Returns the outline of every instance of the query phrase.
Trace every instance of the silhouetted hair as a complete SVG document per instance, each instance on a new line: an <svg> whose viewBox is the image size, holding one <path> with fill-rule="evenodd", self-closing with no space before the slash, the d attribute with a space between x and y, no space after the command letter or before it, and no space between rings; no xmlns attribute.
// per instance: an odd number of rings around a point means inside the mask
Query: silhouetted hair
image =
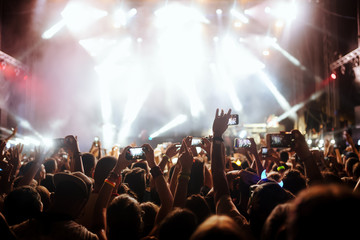
<svg viewBox="0 0 360 240"><path fill-rule="evenodd" d="M90 153L83 153L82 156L82 161L85 175L92 178L92 172L95 166L96 160L94 155Z"/></svg>
<svg viewBox="0 0 360 240"><path fill-rule="evenodd" d="M41 181L41 184L39 185L46 187L49 192L55 192L55 188L54 181L53 182L54 175L52 174L46 174L45 179Z"/></svg>
<svg viewBox="0 0 360 240"><path fill-rule="evenodd" d="M290 240L307 239L352 239L359 234L358 229L360 225L360 195L352 192L350 188L339 185L317 185L311 187L308 189L301 192L294 201L289 214L289 224L288 231Z"/></svg>
<svg viewBox="0 0 360 240"><path fill-rule="evenodd" d="M159 210L159 206L151 202L143 202L145 203L141 203L140 206L142 210L143 230L141 236L144 237L148 235L153 228L154 226L156 216Z"/></svg>
<svg viewBox="0 0 360 240"><path fill-rule="evenodd" d="M97 187L102 186L102 185L104 181L108 176L111 171L114 167L117 161L115 157L107 156L103 157L97 162L95 169L94 174L95 187Z"/></svg>
<svg viewBox="0 0 360 240"><path fill-rule="evenodd" d="M221 239L228 240L244 240L251 239L245 233L241 231L238 225L231 217L225 216L213 215L204 221L196 230L192 235L190 240L223 240Z"/></svg>
<svg viewBox="0 0 360 240"><path fill-rule="evenodd" d="M125 182L129 187L137 196L138 201L141 202L142 202L145 193L146 185L145 174L146 174L145 170L141 168L136 167L131 169L126 173L124 180L124 184Z"/></svg>
<svg viewBox="0 0 360 240"><path fill-rule="evenodd" d="M304 175L301 174L301 172L295 169L290 169L286 171L285 171L284 175L282 179L283 183L283 188L288 190L289 191L293 194L296 195L302 190L306 188L306 180L304 176Z"/></svg>
<svg viewBox="0 0 360 240"><path fill-rule="evenodd" d="M201 188L204 184L204 163L198 159L196 157L195 160L192 166L190 179L188 185L188 196L193 195L191 194L196 194L200 193Z"/></svg>
<svg viewBox="0 0 360 240"><path fill-rule="evenodd" d="M48 158L48 160L47 158L43 164L45 168L47 174L48 173L54 174L57 168L57 163L55 159L53 158Z"/></svg>
<svg viewBox="0 0 360 240"><path fill-rule="evenodd" d="M196 195L192 195L187 198L185 202L185 208L191 211L196 215L198 224L202 223L205 219L211 215L211 212L209 207L204 197L198 194Z"/></svg>
<svg viewBox="0 0 360 240"><path fill-rule="evenodd" d="M107 225L108 229L107 236L109 240L122 239L139 239L143 224L142 223L142 211L138 202L138 201L126 194L122 194L112 200L107 209L107 216L106 214L107 221Z"/></svg>
<svg viewBox="0 0 360 240"><path fill-rule="evenodd" d="M4 214L9 225L18 224L26 220L31 218L36 217L40 214L41 210L41 206L42 204L40 194L33 188L29 186L24 186L17 188L12 191L5 197L4 204Z"/></svg>
<svg viewBox="0 0 360 240"><path fill-rule="evenodd" d="M185 240L189 239L192 234L195 230L197 226L196 217L191 211L184 209L175 209L164 218L159 227L159 240Z"/></svg>

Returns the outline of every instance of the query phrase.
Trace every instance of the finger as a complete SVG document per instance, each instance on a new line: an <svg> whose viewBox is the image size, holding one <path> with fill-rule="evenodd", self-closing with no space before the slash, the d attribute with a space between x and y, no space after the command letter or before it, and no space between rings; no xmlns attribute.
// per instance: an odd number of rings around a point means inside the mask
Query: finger
<svg viewBox="0 0 360 240"><path fill-rule="evenodd" d="M229 109L227 115L229 115L230 117L231 113L231 109Z"/></svg>
<svg viewBox="0 0 360 240"><path fill-rule="evenodd" d="M217 118L219 113L219 109L217 107L216 111L215 118Z"/></svg>
<svg viewBox="0 0 360 240"><path fill-rule="evenodd" d="M224 111L225 110L221 109L221 113L220 116L224 116Z"/></svg>

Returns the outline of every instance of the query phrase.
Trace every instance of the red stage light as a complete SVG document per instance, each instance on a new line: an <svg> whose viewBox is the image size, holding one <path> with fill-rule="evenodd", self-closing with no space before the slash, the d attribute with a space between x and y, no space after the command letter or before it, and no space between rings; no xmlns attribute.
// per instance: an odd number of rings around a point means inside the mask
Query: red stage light
<svg viewBox="0 0 360 240"><path fill-rule="evenodd" d="M26 80L28 79L28 76L26 74L23 79Z"/></svg>
<svg viewBox="0 0 360 240"><path fill-rule="evenodd" d="M337 77L335 73L333 73L329 76L334 80L337 78Z"/></svg>

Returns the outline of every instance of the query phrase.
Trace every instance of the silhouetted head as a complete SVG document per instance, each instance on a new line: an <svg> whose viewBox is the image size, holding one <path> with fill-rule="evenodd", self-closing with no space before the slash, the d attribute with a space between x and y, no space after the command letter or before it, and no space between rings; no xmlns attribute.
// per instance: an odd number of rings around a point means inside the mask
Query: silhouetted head
<svg viewBox="0 0 360 240"><path fill-rule="evenodd" d="M164 218L159 227L159 240L188 240L195 230L197 226L196 217L191 211L184 209L175 209Z"/></svg>
<svg viewBox="0 0 360 240"><path fill-rule="evenodd" d="M29 186L23 186L18 188L17 188L12 191L5 197L4 204L4 214L9 225L18 224L28 219L33 218L38 216L42 210L43 206L41 200L40 194L33 188Z"/></svg>
<svg viewBox="0 0 360 240"><path fill-rule="evenodd" d="M122 194L112 200L107 209L107 216L106 214L107 222L107 236L109 240L120 239L139 239L142 229L143 225L142 220L142 211L139 202L133 198L126 194Z"/></svg>

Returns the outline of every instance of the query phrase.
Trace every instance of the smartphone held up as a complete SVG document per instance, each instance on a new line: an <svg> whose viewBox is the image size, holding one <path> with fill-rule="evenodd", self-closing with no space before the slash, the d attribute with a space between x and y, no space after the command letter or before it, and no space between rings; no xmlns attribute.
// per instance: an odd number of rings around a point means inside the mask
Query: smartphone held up
<svg viewBox="0 0 360 240"><path fill-rule="evenodd" d="M294 144L294 140L293 135L289 132L282 132L278 133L266 134L266 142L268 147L271 148L291 148Z"/></svg>
<svg viewBox="0 0 360 240"><path fill-rule="evenodd" d="M131 149L130 147L126 153L126 159L129 160L146 159L145 152L144 153L144 148L142 147L132 147Z"/></svg>

